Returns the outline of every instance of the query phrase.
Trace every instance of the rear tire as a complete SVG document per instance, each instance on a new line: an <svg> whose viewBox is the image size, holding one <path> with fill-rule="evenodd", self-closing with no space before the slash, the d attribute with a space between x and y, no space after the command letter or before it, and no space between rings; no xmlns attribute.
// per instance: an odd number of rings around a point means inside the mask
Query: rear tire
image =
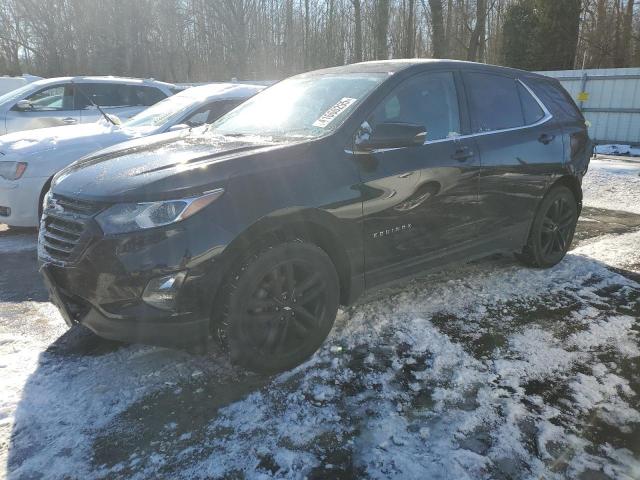
<svg viewBox="0 0 640 480"><path fill-rule="evenodd" d="M334 266L328 255L317 246L299 241L292 241L265 248L239 263L228 278L223 295L224 309L219 336L233 363L256 372L269 374L289 369L300 364L314 353L321 345L332 328L337 312L339 300L339 280Z"/></svg>
<svg viewBox="0 0 640 480"><path fill-rule="evenodd" d="M562 260L570 247L574 235L578 217L578 205L574 195L570 189L562 185L557 185L551 189L542 201L533 222L527 244L518 257L525 265L534 267L547 268L554 266Z"/></svg>

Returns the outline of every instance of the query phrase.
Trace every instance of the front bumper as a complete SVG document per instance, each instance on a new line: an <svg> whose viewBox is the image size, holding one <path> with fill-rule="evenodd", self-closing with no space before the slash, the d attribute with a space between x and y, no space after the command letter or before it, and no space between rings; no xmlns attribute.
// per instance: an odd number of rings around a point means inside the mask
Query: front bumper
<svg viewBox="0 0 640 480"><path fill-rule="evenodd" d="M38 214L39 208L40 194L49 177L27 177L14 181L10 181L0 178L0 207L8 207L11 212L9 216L0 215L0 223L2 223L17 227L37 227L39 222Z"/></svg>
<svg viewBox="0 0 640 480"><path fill-rule="evenodd" d="M137 316L126 316L109 314L97 306L93 305L85 300L59 288L54 277L55 273L50 266L45 265L41 269L46 286L49 292L51 301L58 308L68 326L80 324L88 328L101 337L112 340L171 347L185 347L207 341L209 333L209 319L190 312L168 314L149 306L143 306L137 309Z"/></svg>
<svg viewBox="0 0 640 480"><path fill-rule="evenodd" d="M175 226L112 237L102 236L96 224L87 226L87 233L69 261L62 261L51 258L43 248L42 236L47 232L42 227L38 252L41 269L52 299L69 325L82 324L104 338L121 341L182 348L190 345L206 343L209 337L211 316L216 292L222 277L220 254L223 248L214 239L221 239L222 231L212 222L196 215ZM144 302L141 297L150 280L181 271L187 273L171 311L159 309Z"/></svg>

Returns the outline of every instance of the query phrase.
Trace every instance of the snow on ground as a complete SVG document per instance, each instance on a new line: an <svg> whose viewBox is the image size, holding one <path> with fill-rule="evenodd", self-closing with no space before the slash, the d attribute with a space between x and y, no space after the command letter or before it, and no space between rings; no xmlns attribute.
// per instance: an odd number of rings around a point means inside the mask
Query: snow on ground
<svg viewBox="0 0 640 480"><path fill-rule="evenodd" d="M595 153L603 155L626 155L630 156L639 157L640 155L640 147L633 147L629 145L625 144L601 144L595 146Z"/></svg>
<svg viewBox="0 0 640 480"><path fill-rule="evenodd" d="M640 473L640 285L634 281L639 269L640 231L589 239L578 247L559 265L546 271L522 268L510 258L492 259L428 275L403 286L391 287L341 313L326 344L310 361L292 371L269 379L236 371L216 356L194 357L182 352L102 341L78 328L67 333L58 312L35 291L17 299L0 271L0 452L8 478L305 478L584 478L639 479ZM585 183L585 204L613 205L622 210L636 207L626 196L630 174L617 172L618 165L593 163ZM0 236L0 262L9 255L14 237ZM27 269L34 252L19 250L10 255L23 257Z"/></svg>
<svg viewBox="0 0 640 480"><path fill-rule="evenodd" d="M588 173L583 180L584 204L589 206L614 210L622 210L640 214L640 163L606 158L591 159Z"/></svg>

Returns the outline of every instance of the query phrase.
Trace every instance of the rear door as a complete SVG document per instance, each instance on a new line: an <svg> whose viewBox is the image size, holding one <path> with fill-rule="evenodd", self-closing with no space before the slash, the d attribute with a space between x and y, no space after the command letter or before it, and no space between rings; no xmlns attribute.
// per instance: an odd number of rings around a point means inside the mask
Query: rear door
<svg viewBox="0 0 640 480"><path fill-rule="evenodd" d="M157 88L139 85L132 85L116 83L79 83L76 95L76 107L80 110L82 123L94 122L102 118L100 112L92 105L91 101L99 106L107 113L117 115L121 120L125 121L149 106L167 97L164 93Z"/></svg>
<svg viewBox="0 0 640 480"><path fill-rule="evenodd" d="M19 110L15 104L6 115L6 121L7 133L24 130L74 124L79 122L79 113L74 106L73 87L72 83L62 83L45 87L23 98L31 103L31 108L27 110Z"/></svg>
<svg viewBox="0 0 640 480"><path fill-rule="evenodd" d="M460 84L457 75L450 71L416 74L400 84L376 107L363 124L361 130L375 131L377 125L387 122L417 124L425 127L427 135L424 145L356 153L363 183L363 201L366 277L368 286L409 274L422 268L429 259L453 250L462 249L474 240L478 203L479 159L473 139L460 137L463 131L462 110L459 96Z"/></svg>
<svg viewBox="0 0 640 480"><path fill-rule="evenodd" d="M551 180L563 168L563 146L561 129L545 106L534 94L524 80L500 74L470 71L462 73L468 98L474 137L479 150L481 163L480 187L480 205L482 222L479 228L479 239L491 241L491 245L497 249L508 247L518 247L524 244L535 211Z"/></svg>

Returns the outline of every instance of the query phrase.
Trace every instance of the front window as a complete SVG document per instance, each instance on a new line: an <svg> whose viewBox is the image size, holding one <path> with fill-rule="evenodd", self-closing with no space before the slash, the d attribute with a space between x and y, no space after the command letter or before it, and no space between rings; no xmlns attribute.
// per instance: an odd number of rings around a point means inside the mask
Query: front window
<svg viewBox="0 0 640 480"><path fill-rule="evenodd" d="M279 83L255 96L213 124L212 129L214 133L226 135L252 135L293 137L297 136L310 138L323 136L333 131L341 124L363 99L387 78L389 74L375 73L373 74L343 74L294 77Z"/></svg>
<svg viewBox="0 0 640 480"><path fill-rule="evenodd" d="M159 127L164 125L176 118L180 117L184 112L192 107L197 101L189 97L176 95L165 99L146 109L139 113L123 124L124 127Z"/></svg>
<svg viewBox="0 0 640 480"><path fill-rule="evenodd" d="M32 84L28 84L16 89L8 92L0 96L0 105L6 103L23 99L24 95L34 91L35 86Z"/></svg>

